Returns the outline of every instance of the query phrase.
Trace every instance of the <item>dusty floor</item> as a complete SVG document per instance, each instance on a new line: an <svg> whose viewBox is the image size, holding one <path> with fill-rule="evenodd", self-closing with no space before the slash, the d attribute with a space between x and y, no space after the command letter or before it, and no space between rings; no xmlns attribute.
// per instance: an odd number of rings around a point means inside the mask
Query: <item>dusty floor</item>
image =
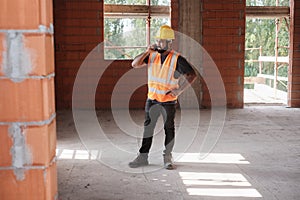
<svg viewBox="0 0 300 200"><path fill-rule="evenodd" d="M300 200L300 109L294 109L281 106L245 106L244 109L227 110L223 130L220 124L210 124L212 117L211 110L200 110L200 121L195 120L199 114L197 111L178 112L176 120L178 125L177 137L174 152L177 169L172 171L162 169L162 160L161 156L163 136L161 129L161 124L158 124L157 132L150 157L150 166L138 169L130 169L126 164L135 157L140 142L136 138L140 133L141 126L130 129L131 123L121 125L136 132L126 134L115 124L113 115L106 111L98 111L97 114L102 133L98 135L93 132L97 130L84 114L79 118L84 127L80 127L76 131L71 111L57 111L58 139L57 151L58 163L59 200L142 200L217 199L235 199ZM142 110L130 112L135 124L142 124L144 114ZM204 145L212 145L217 142L210 154L203 158L199 158L199 153ZM214 134L214 130L222 130L221 136ZM88 154L85 148L91 153ZM203 146L203 141L207 141ZM204 137L209 132L208 136Z"/></svg>
<svg viewBox="0 0 300 200"><path fill-rule="evenodd" d="M285 104L287 101L287 92L286 92L279 90L275 90L272 88L266 85L262 84L255 84L254 87L254 89L244 89L244 103L248 103L246 104L253 103L262 103L260 104L268 103Z"/></svg>

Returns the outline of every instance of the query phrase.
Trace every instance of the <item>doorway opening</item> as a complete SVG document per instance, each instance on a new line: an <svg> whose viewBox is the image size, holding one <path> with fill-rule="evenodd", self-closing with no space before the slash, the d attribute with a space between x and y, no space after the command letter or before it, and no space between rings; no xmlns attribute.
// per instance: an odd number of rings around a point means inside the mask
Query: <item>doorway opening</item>
<svg viewBox="0 0 300 200"><path fill-rule="evenodd" d="M247 6L246 13L245 59L244 96L244 103L273 104L287 104L289 56L289 6L289 1L285 0L281 2L277 1L275 6L267 6L263 5L255 6Z"/></svg>

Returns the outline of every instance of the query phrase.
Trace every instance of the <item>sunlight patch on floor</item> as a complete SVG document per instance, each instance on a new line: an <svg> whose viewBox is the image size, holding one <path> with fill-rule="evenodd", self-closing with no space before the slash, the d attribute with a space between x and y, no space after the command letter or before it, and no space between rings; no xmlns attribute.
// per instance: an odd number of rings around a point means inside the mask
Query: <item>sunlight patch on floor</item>
<svg viewBox="0 0 300 200"><path fill-rule="evenodd" d="M248 160L247 162L244 157L240 154L236 153L211 153L206 156L207 157L201 158L199 153L185 153L183 154L174 154L174 157L178 156L179 158L175 160L176 162L193 163L211 163L230 164L250 164Z"/></svg>
<svg viewBox="0 0 300 200"><path fill-rule="evenodd" d="M181 178L183 183L186 187L186 190L189 195L196 196L228 197L245 197L258 198L263 197L256 189L252 187L251 183L247 180L245 176L240 173L233 173L211 172L196 172L180 171L179 174ZM251 164L241 154L235 153L214 153L208 154L204 159L200 159L200 153L184 153L175 163L200 163L223 164Z"/></svg>
<svg viewBox="0 0 300 200"><path fill-rule="evenodd" d="M198 185L213 185L224 186L228 185L233 186L251 186L251 185L246 179L243 175L236 173L203 173L185 172L181 172L179 173L183 180L184 184L189 186Z"/></svg>
<svg viewBox="0 0 300 200"><path fill-rule="evenodd" d="M97 150L88 151L84 150L80 150L64 149L56 149L56 153L57 159L67 159L84 160L95 160L97 159L99 155L99 151Z"/></svg>
<svg viewBox="0 0 300 200"><path fill-rule="evenodd" d="M224 188L226 189L212 188L188 188L187 190L189 194L189 195L208 196L228 197L262 197L260 193L255 189L250 189L252 188L246 189L230 189Z"/></svg>
<svg viewBox="0 0 300 200"><path fill-rule="evenodd" d="M178 172L184 184L186 185L187 189L186 189L189 195L208 196L232 197L262 197L260 193L255 189L250 187L252 186L248 181L242 174L238 173L219 173L197 172Z"/></svg>

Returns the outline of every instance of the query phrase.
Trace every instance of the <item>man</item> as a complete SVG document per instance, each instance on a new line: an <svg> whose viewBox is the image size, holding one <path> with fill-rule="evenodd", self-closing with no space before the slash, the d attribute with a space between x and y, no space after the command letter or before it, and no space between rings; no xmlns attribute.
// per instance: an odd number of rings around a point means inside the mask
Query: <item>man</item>
<svg viewBox="0 0 300 200"><path fill-rule="evenodd" d="M164 143L165 147L163 154L165 168L170 170L175 168L175 167L172 161L172 152L174 144L175 130L175 124L174 126L177 99L180 94L193 83L196 78L195 72L190 64L178 53L172 49L172 42L175 38L174 31L167 25L160 26L160 28L156 37L156 44L149 46L145 52L139 55L133 60L132 65L135 68L148 67L148 97L145 108L145 117L143 139L141 148L139 150L139 154L136 159L129 163L129 167L133 168L148 165L148 155L151 147L155 126L158 118L162 113L164 121L165 141ZM184 80L179 85L179 79Z"/></svg>

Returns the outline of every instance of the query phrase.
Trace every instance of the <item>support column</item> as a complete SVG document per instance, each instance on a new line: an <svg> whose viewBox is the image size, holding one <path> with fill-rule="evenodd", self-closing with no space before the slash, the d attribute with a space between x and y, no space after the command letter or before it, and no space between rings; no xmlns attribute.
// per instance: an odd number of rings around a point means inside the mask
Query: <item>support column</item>
<svg viewBox="0 0 300 200"><path fill-rule="evenodd" d="M198 47L201 43L201 34L202 30L201 21L201 8L202 2L198 0L188 0L190 1L179 0L179 4L180 6L178 10L179 14L179 20L178 31L183 34L184 34L191 39L185 38L177 38L178 44L178 51L193 65L197 68L199 68L202 61L202 57L201 52L197 51ZM202 96L202 92L201 83L200 79L196 79L195 83L183 93L179 96L179 100L181 108L197 108L201 107ZM187 45L190 40L192 39L195 41L193 44ZM196 95L196 98L190 98L194 95ZM201 73L201 69L199 69L198 73Z"/></svg>
<svg viewBox="0 0 300 200"><path fill-rule="evenodd" d="M42 200L50 200L57 199L57 178L55 154L56 146L56 129L55 114L54 91L54 58L53 31L52 0L2 0L0 10L0 127L0 199L11 200Z"/></svg>

